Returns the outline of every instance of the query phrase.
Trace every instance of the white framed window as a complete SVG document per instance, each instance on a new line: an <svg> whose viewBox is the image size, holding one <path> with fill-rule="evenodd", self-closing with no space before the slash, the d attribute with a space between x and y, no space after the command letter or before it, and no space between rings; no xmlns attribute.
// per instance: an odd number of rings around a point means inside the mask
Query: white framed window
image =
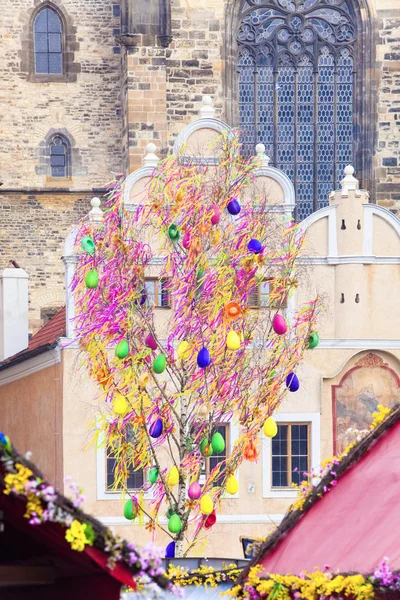
<svg viewBox="0 0 400 600"><path fill-rule="evenodd" d="M278 425L278 435L274 438L266 438L263 434L262 443L263 475L263 498L294 498L297 494L297 490L291 486L303 480L302 474L320 466L320 413L280 413L274 417Z"/></svg>
<svg viewBox="0 0 400 600"><path fill-rule="evenodd" d="M103 433L99 437L98 446L96 450L96 473L97 495L97 500L113 500L120 499L124 493L124 489L114 489L114 474L115 460L111 449L103 442L104 438ZM138 490L146 480L148 470L144 470L133 471L128 474L126 485L127 484L127 492ZM152 497L151 490L145 494L143 498L148 499Z"/></svg>

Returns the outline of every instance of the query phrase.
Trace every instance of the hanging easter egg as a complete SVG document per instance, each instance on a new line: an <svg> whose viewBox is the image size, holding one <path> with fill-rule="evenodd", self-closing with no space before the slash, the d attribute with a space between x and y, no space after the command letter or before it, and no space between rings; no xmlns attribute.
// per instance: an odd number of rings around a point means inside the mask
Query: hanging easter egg
<svg viewBox="0 0 400 600"><path fill-rule="evenodd" d="M159 474L159 472L157 468L155 467L149 470L148 478L151 484L153 484L157 481Z"/></svg>
<svg viewBox="0 0 400 600"><path fill-rule="evenodd" d="M200 498L201 494L201 488L200 484L196 481L192 483L191 483L188 489L188 497L193 500Z"/></svg>
<svg viewBox="0 0 400 600"><path fill-rule="evenodd" d="M198 411L198 413L199 417L203 418L207 418L209 415L211 409L209 404L207 403L205 403L201 405Z"/></svg>
<svg viewBox="0 0 400 600"><path fill-rule="evenodd" d="M189 358L190 354L189 348L190 348L189 344L187 341L183 340L178 346L177 351L178 358L182 360Z"/></svg>
<svg viewBox="0 0 400 600"><path fill-rule="evenodd" d="M213 509L213 502L211 498L207 493L206 495L205 495L201 498L200 503L200 509L203 514L208 515L212 513Z"/></svg>
<svg viewBox="0 0 400 600"><path fill-rule="evenodd" d="M182 240L182 246L187 250L189 250L190 246L190 233L188 232L186 232L183 237Z"/></svg>
<svg viewBox="0 0 400 600"><path fill-rule="evenodd" d="M235 302L229 302L225 307L225 313L228 318L232 320L233 320L239 317L242 313L242 311L240 305Z"/></svg>
<svg viewBox="0 0 400 600"><path fill-rule="evenodd" d="M86 274L85 279L85 284L88 289L95 289L98 285L99 278L98 273L94 268L93 270L89 270Z"/></svg>
<svg viewBox="0 0 400 600"><path fill-rule="evenodd" d="M147 385L149 380L149 376L148 373L144 372L140 374L137 381L138 385L139 388L144 389Z"/></svg>
<svg viewBox="0 0 400 600"><path fill-rule="evenodd" d="M127 340L126 339L122 339L117 345L115 349L115 356L120 359L122 359L126 358L129 353L129 345Z"/></svg>
<svg viewBox="0 0 400 600"><path fill-rule="evenodd" d="M174 514L169 518L168 523L168 530L172 533L179 533L182 527L181 520L179 516L180 515Z"/></svg>
<svg viewBox="0 0 400 600"><path fill-rule="evenodd" d="M95 250L95 245L93 239L89 236L84 236L81 241L81 246L84 251L91 255L93 255Z"/></svg>
<svg viewBox="0 0 400 600"><path fill-rule="evenodd" d="M11 448L11 443L9 437L7 436L2 432L0 432L0 445L10 452L11 452L12 446Z"/></svg>
<svg viewBox="0 0 400 600"><path fill-rule="evenodd" d="M165 558L175 558L175 542L173 541L167 545L165 554Z"/></svg>
<svg viewBox="0 0 400 600"><path fill-rule="evenodd" d="M228 212L232 215L237 215L240 213L241 209L241 207L239 203L235 198L228 203L227 208Z"/></svg>
<svg viewBox="0 0 400 600"><path fill-rule="evenodd" d="M213 214L211 218L211 223L212 225L216 225L219 223L221 214L220 210L217 205L212 205L211 207L213 211Z"/></svg>
<svg viewBox="0 0 400 600"><path fill-rule="evenodd" d="M239 484L237 479L234 475L230 475L232 476L229 476L226 482L226 492L231 495L235 495L238 492L239 488Z"/></svg>
<svg viewBox="0 0 400 600"><path fill-rule="evenodd" d="M215 510L213 510L207 517L204 523L204 527L207 529L211 528L216 522L217 519L216 516Z"/></svg>
<svg viewBox="0 0 400 600"><path fill-rule="evenodd" d="M113 403L113 410L116 415L120 416L124 416L128 411L128 405L127 401L124 396L119 394L116 398Z"/></svg>
<svg viewBox="0 0 400 600"><path fill-rule="evenodd" d="M268 376L269 379L274 379L276 377L277 373L276 369L275 371L274 369Z"/></svg>
<svg viewBox="0 0 400 600"><path fill-rule="evenodd" d="M213 449L207 438L204 438L200 445L200 451L203 456L207 457L212 455L213 451Z"/></svg>
<svg viewBox="0 0 400 600"><path fill-rule="evenodd" d="M300 384L297 375L292 372L291 374L290 372L286 379L286 385L290 392L295 392L299 390Z"/></svg>
<svg viewBox="0 0 400 600"><path fill-rule="evenodd" d="M152 424L149 429L149 434L153 439L157 439L158 438L162 435L163 429L163 423L161 418L157 418Z"/></svg>
<svg viewBox="0 0 400 600"><path fill-rule="evenodd" d="M218 454L222 453L225 449L225 442L223 437L220 432L215 432L212 437L211 444L213 452L217 453Z"/></svg>
<svg viewBox="0 0 400 600"><path fill-rule="evenodd" d="M273 319L272 325L273 327L274 332L279 335L285 334L287 330L287 324L285 320L281 315L277 314L276 314Z"/></svg>
<svg viewBox="0 0 400 600"><path fill-rule="evenodd" d="M210 355L208 350L204 346L199 352L197 358L197 363L200 368L207 368L210 364L211 360Z"/></svg>
<svg viewBox="0 0 400 600"><path fill-rule="evenodd" d="M203 279L205 272L203 269L199 269L196 275L196 279L197 285L198 283L200 287L202 286L204 282L200 280L202 280Z"/></svg>
<svg viewBox="0 0 400 600"><path fill-rule="evenodd" d="M158 374L159 374L163 373L166 367L166 358L164 354L159 354L153 362L153 371Z"/></svg>
<svg viewBox="0 0 400 600"><path fill-rule="evenodd" d="M146 290L142 290L140 300L140 306L143 306L145 303L147 299L147 295Z"/></svg>
<svg viewBox="0 0 400 600"><path fill-rule="evenodd" d="M272 417L268 417L265 422L263 428L263 432L266 437L271 438L275 437L278 431L278 429L277 425L275 421Z"/></svg>
<svg viewBox="0 0 400 600"><path fill-rule="evenodd" d="M179 480L179 472L176 466L174 466L176 465L172 466L168 472L167 477L167 482L170 487L172 487L178 484Z"/></svg>
<svg viewBox="0 0 400 600"><path fill-rule="evenodd" d="M156 350L158 347L157 343L155 339L152 334L149 333L146 338L145 341L145 345L149 348L153 350Z"/></svg>
<svg viewBox="0 0 400 600"><path fill-rule="evenodd" d="M258 454L257 449L255 445L252 441L249 441L245 447L243 451L243 455L246 460L252 461L256 461L258 457Z"/></svg>
<svg viewBox="0 0 400 600"><path fill-rule="evenodd" d="M179 230L178 229L176 225L170 225L168 229L168 236L171 240L172 241L176 242L179 240L180 236Z"/></svg>
<svg viewBox="0 0 400 600"><path fill-rule="evenodd" d="M313 349L318 346L319 342L319 337L318 333L315 332L311 334L308 341L308 347L309 349Z"/></svg>
<svg viewBox="0 0 400 600"><path fill-rule="evenodd" d="M125 504L124 507L124 515L125 519L130 520L134 520L137 515L137 502L132 499L128 499Z"/></svg>
<svg viewBox="0 0 400 600"><path fill-rule="evenodd" d="M236 332L237 331L231 330L230 330L227 337L226 344L229 350L235 351L239 349L241 343L240 338Z"/></svg>
<svg viewBox="0 0 400 600"><path fill-rule="evenodd" d="M248 244L248 248L249 252L256 254L259 254L262 250L263 247L260 241L256 239L251 239Z"/></svg>

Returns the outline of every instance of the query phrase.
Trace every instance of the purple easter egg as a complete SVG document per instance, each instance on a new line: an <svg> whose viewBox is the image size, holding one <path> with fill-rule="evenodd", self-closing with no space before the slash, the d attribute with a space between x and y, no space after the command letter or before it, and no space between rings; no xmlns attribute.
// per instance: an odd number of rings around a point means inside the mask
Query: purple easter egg
<svg viewBox="0 0 400 600"><path fill-rule="evenodd" d="M287 376L286 381L286 385L290 392L297 392L300 386L299 380L296 374L292 372Z"/></svg>
<svg viewBox="0 0 400 600"><path fill-rule="evenodd" d="M152 424L150 427L149 432L150 436L155 439L160 437L162 435L163 429L163 423L161 419L162 418L157 418Z"/></svg>

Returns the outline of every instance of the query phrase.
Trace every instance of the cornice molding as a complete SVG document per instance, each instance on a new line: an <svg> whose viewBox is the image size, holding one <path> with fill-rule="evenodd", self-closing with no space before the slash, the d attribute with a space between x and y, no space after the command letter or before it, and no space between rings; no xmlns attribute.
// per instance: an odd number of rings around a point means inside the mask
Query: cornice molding
<svg viewBox="0 0 400 600"><path fill-rule="evenodd" d="M19 363L0 372L0 386L8 385L13 382L29 376L35 373L60 363L61 358L60 348L57 346L56 348L48 350L36 356Z"/></svg>

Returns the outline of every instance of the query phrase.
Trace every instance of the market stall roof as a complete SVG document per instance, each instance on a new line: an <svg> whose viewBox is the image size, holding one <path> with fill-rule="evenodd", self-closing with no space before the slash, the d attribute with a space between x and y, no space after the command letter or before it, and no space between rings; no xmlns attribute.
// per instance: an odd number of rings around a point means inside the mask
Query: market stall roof
<svg viewBox="0 0 400 600"><path fill-rule="evenodd" d="M93 545L85 544L81 551L75 550L66 538L66 525L62 518L49 520L33 525L25 515L29 512L26 482L39 482L47 487L48 483L33 464L11 447L4 435L0 434L0 597L4 600L17 600L24 598L46 600L66 600L72 598L79 600L94 597L98 600L118 600L122 584L135 588L134 575L138 573L140 553L122 540L117 538L97 520L74 506L69 499L54 490L52 505L65 519L87 525L93 533ZM111 556L109 549L117 546L120 550L114 565L109 564ZM152 580L163 588L167 584L164 578L157 574ZM41 497L39 510L50 510L50 505ZM19 482L25 482L24 486L17 494ZM15 482L10 494L10 482ZM136 558L132 563L132 553Z"/></svg>
<svg viewBox="0 0 400 600"><path fill-rule="evenodd" d="M400 518L400 407L396 407L382 423L352 448L336 467L324 477L307 499L302 509L288 512L277 531L270 536L242 575L242 581L252 565L261 564L260 578L269 574L289 574L298 575L304 571L311 572L318 568L323 570L326 564L332 572L372 573L384 557L389 557L392 570L400 569L400 550L398 540L398 525ZM329 486L334 478L338 482L334 488Z"/></svg>

